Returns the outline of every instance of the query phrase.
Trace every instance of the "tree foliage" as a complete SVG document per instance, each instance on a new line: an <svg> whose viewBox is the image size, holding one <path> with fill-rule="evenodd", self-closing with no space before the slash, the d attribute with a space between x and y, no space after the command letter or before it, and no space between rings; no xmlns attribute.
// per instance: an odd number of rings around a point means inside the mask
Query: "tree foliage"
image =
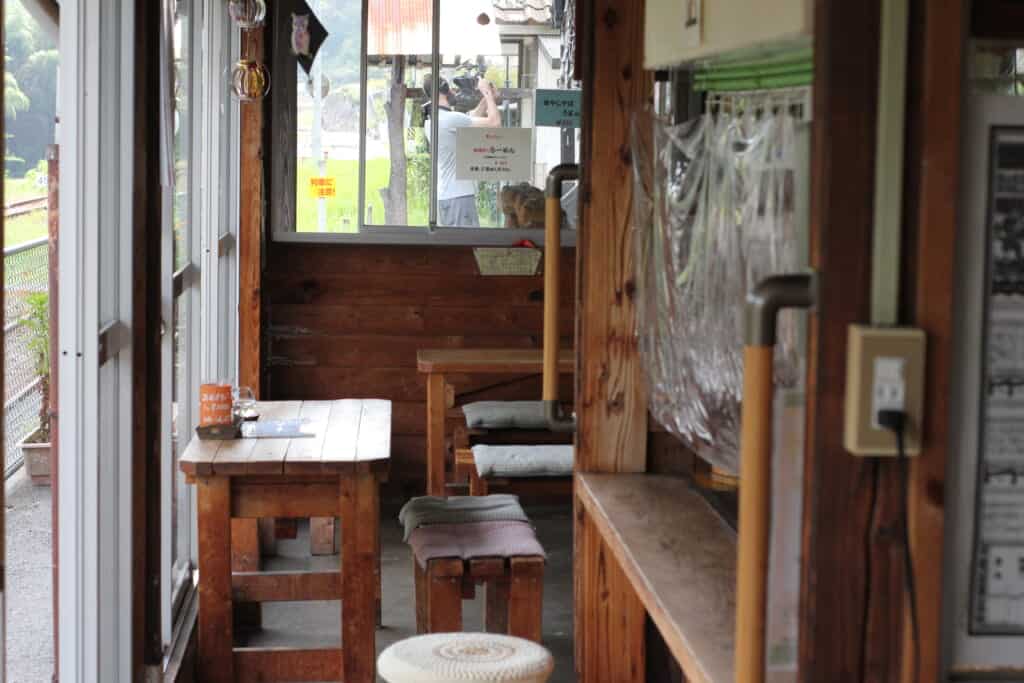
<svg viewBox="0 0 1024 683"><path fill-rule="evenodd" d="M46 147L55 141L58 53L53 42L24 8L19 0L13 0L5 4L5 126L7 134L7 147L5 155L6 171L19 177L45 157Z"/></svg>

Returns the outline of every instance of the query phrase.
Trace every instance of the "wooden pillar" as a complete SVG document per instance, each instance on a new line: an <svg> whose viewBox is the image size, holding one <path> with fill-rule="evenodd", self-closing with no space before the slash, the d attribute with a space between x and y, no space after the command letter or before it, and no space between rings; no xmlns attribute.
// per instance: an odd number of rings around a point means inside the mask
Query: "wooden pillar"
<svg viewBox="0 0 1024 683"><path fill-rule="evenodd" d="M251 387L257 398L261 398L262 378L262 299L261 282L264 238L263 223L264 194L263 141L264 106L262 102L241 103L239 262L239 329L238 333L239 355L239 384ZM246 58L264 60L264 33L262 28L243 32L242 53Z"/></svg>
<svg viewBox="0 0 1024 683"><path fill-rule="evenodd" d="M590 113L584 123L583 143L581 221L578 239L577 338L577 469L584 472L642 472L646 469L647 404L641 365L634 333L635 313L634 297L636 276L632 245L632 162L630 150L631 115L642 110L651 98L653 82L651 74L643 70L643 3L629 0L597 0L587 9L592 22L585 30L587 70L584 85L584 111Z"/></svg>
<svg viewBox="0 0 1024 683"><path fill-rule="evenodd" d="M953 328L953 295L960 174L961 78L964 56L965 5L959 0L914 0L911 4L911 25L920 28L911 32L908 82L912 84L908 98L908 145L906 223L908 265L906 306L912 311L912 322L929 336L926 370L928 389L925 397L922 453L910 463L910 540L915 559L921 644L919 681L939 681L942 662L942 601L933 597L943 593L944 523L943 495L948 457L949 431L948 424ZM911 683L912 642L904 631L902 682ZM1019 21L1013 24L1019 32L1023 28Z"/></svg>
<svg viewBox="0 0 1024 683"><path fill-rule="evenodd" d="M587 4L581 32L585 115L582 138L580 228L577 247L577 411L576 466L578 472L642 472L646 469L647 402L634 330L635 265L632 256L632 175L630 145L631 116L649 102L653 85L651 74L642 70L644 3L627 0L597 0ZM643 682L645 674L644 629L645 609L577 501L575 526L576 662L579 681Z"/></svg>
<svg viewBox="0 0 1024 683"><path fill-rule="evenodd" d="M810 316L807 388L807 424L804 495L799 679L807 683L826 681L896 680L899 669L902 616L901 568L898 536L897 462L851 456L843 446L847 326L870 321L871 276L880 2L840 3L818 0L814 7L814 111L811 171L811 264L819 274L817 310Z"/></svg>

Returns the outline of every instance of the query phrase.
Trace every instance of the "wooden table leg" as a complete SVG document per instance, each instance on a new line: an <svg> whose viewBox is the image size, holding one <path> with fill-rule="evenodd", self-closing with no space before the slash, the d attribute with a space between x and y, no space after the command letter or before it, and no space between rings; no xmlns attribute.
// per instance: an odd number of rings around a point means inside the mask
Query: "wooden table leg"
<svg viewBox="0 0 1024 683"><path fill-rule="evenodd" d="M427 376L427 495L442 496L446 495L445 486L445 430L446 402L445 379L443 374L432 373Z"/></svg>
<svg viewBox="0 0 1024 683"><path fill-rule="evenodd" d="M257 519L243 518L232 518L230 522L231 532L230 539L232 572L259 572L262 566L261 555L261 541ZM262 629L262 611L260 603L250 603L240 602L233 605L235 631L239 633L250 633Z"/></svg>
<svg viewBox="0 0 1024 683"><path fill-rule="evenodd" d="M340 502L342 530L342 636L343 680L347 683L374 683L376 679L375 616L377 587L380 581L379 550L379 494L377 478L371 472L359 472L352 475L342 475L340 479Z"/></svg>
<svg viewBox="0 0 1024 683"><path fill-rule="evenodd" d="M310 551L313 556L332 555L336 552L335 539L335 518L331 517L316 517L310 519Z"/></svg>
<svg viewBox="0 0 1024 683"><path fill-rule="evenodd" d="M234 642L231 576L231 521L230 517L231 503L230 479L226 477L211 477L197 479L198 501L198 536L200 581L199 585L198 662L199 680L218 683L234 682L233 646Z"/></svg>

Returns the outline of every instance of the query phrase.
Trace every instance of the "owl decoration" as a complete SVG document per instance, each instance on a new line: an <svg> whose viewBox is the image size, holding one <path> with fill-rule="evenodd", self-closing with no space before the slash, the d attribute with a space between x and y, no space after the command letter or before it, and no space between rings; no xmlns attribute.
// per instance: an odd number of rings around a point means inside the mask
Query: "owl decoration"
<svg viewBox="0 0 1024 683"><path fill-rule="evenodd" d="M291 46L293 53L305 72L309 74L318 51L328 36L328 33L313 11L304 0L299 0L291 17L292 21Z"/></svg>

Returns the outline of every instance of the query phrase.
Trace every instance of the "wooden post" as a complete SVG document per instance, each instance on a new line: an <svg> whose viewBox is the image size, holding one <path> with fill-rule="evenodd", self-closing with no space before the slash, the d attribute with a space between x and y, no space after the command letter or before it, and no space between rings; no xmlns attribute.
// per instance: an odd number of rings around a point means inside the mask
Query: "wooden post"
<svg viewBox="0 0 1024 683"><path fill-rule="evenodd" d="M887 592L899 567L889 559L893 546L891 530L895 525L896 463L851 457L843 445L847 326L869 321L874 203L875 144L878 88L879 2L841 3L818 0L814 4L814 69L810 223L810 264L818 273L816 311L809 316L809 327L801 596L799 680L808 683L845 680L895 680L900 664L893 658L899 651L904 625L892 619L894 596Z"/></svg>
<svg viewBox="0 0 1024 683"><path fill-rule="evenodd" d="M634 295L636 275L630 244L632 228L631 116L650 102L653 76L643 70L644 1L596 0L586 5L581 42L584 89L579 235L577 245L577 401L576 472L642 472L646 469L647 401L634 331L635 317ZM603 545L598 530L591 525L581 503L577 502L575 525L575 631L578 680L636 683L645 680L644 609L612 554Z"/></svg>
<svg viewBox="0 0 1024 683"><path fill-rule="evenodd" d="M909 527L917 571L918 596L940 596L943 591L944 504L943 495L949 444L949 387L953 354L953 310L960 169L960 138L949 133L960 130L963 80L949 75L961 73L964 57L963 27L966 7L958 0L916 0L911 3L912 25L924 28L911 32L909 82L917 86L908 92L908 188L917 188L917 194L908 198L908 243L915 246L913 267L907 269L915 275L907 295L913 297L913 323L928 334L928 356L926 360L927 391L922 430L924 441L920 456L911 460ZM942 600L918 597L921 647L919 681L940 681L943 659ZM902 682L912 683L912 641L904 630ZM1023 23L1002 21L998 26L1016 30L1020 40ZM1001 3L1004 10L1020 12L1020 7ZM994 3L973 3L974 10Z"/></svg>
<svg viewBox="0 0 1024 683"><path fill-rule="evenodd" d="M427 495L442 496L446 495L445 484L445 429L446 403L445 380L443 374L430 373L427 380Z"/></svg>
<svg viewBox="0 0 1024 683"><path fill-rule="evenodd" d="M343 679L347 683L373 683L376 679L375 627L377 587L380 581L380 569L377 559L379 551L379 497L378 482L374 475L368 472L340 478L340 501L342 532L342 551L341 556L343 616L342 623Z"/></svg>
<svg viewBox="0 0 1024 683"><path fill-rule="evenodd" d="M645 387L634 331L635 317L634 293L636 276L630 243L632 231L632 160L629 152L631 117L649 102L653 85L652 75L642 69L644 3L625 0L598 0L588 10L591 21L586 30L588 71L584 93L589 119L584 122L581 204L582 218L577 247L579 289L577 293L577 412L579 417L576 458L578 472L643 472L646 467L647 407Z"/></svg>
<svg viewBox="0 0 1024 683"><path fill-rule="evenodd" d="M201 578L199 585L199 616L198 671L200 681L221 683L234 681L232 586L230 527L231 500L230 479L226 477L211 477L197 479L198 505L198 543L202 551L199 556L199 570Z"/></svg>
<svg viewBox="0 0 1024 683"><path fill-rule="evenodd" d="M51 424L51 450L50 461L51 501L52 515L51 519L52 567L52 590L54 669L53 681L59 680L59 535L58 531L59 509L59 421L56 408L59 404L59 227L59 145L51 145L47 147L48 201L47 205L49 242L49 305L50 357L49 408Z"/></svg>
<svg viewBox="0 0 1024 683"><path fill-rule="evenodd" d="M262 381L262 298L261 279L262 273L264 181L263 168L263 132L264 108L261 102L241 103L239 266L239 347L239 384L251 387L258 399L261 395ZM264 32L262 28L243 32L242 54L247 58L260 60L264 58Z"/></svg>

